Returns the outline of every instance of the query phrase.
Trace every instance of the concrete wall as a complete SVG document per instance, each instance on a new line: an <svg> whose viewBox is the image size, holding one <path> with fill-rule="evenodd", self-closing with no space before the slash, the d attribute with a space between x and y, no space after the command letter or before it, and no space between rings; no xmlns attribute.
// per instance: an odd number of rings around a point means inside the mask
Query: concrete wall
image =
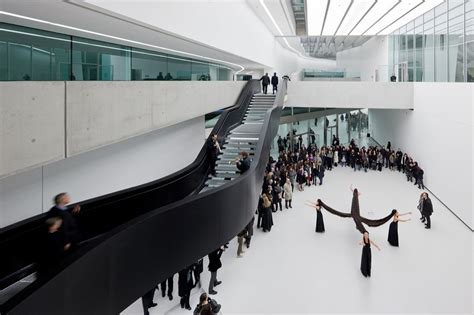
<svg viewBox="0 0 474 315"><path fill-rule="evenodd" d="M73 201L80 201L141 184L166 176L190 164L196 157L204 142L204 118L203 116L187 121L108 146L23 172L19 174L0 179L0 228L48 210L51 206L53 196L59 192L66 191L71 194Z"/></svg>
<svg viewBox="0 0 474 315"><path fill-rule="evenodd" d="M14 172L21 168L32 167L47 163L64 158L65 154L64 144L65 140L65 82L45 82L38 84L34 82L0 82L0 175Z"/></svg>
<svg viewBox="0 0 474 315"><path fill-rule="evenodd" d="M375 36L361 46L350 49L337 53L336 58L336 63L338 68L343 69L350 73L360 73L361 81L376 81L376 70L379 76L378 81L384 82L388 82L392 69L388 69L389 55L389 47L388 43L389 41L387 36Z"/></svg>
<svg viewBox="0 0 474 315"><path fill-rule="evenodd" d="M390 140L393 147L400 148L414 157L425 171L425 185L467 224L474 228L473 171L473 123L474 85L461 83L415 83L414 88L414 97L415 107L414 111L406 110L381 110L375 109L369 110L369 123L373 133L372 136L381 143L385 143ZM436 210L434 220L436 219Z"/></svg>
<svg viewBox="0 0 474 315"><path fill-rule="evenodd" d="M85 82L0 82L1 103L0 148L0 178L81 153L85 152L203 115L216 110L233 105L246 82L218 81L174 82L142 81L130 82Z"/></svg>
<svg viewBox="0 0 474 315"><path fill-rule="evenodd" d="M414 104L413 99L413 83L371 82L332 82L334 81L318 82L314 81L310 82L304 81L295 82L291 81L288 86L288 100L285 106L300 107L317 107L340 108L397 108L412 109Z"/></svg>

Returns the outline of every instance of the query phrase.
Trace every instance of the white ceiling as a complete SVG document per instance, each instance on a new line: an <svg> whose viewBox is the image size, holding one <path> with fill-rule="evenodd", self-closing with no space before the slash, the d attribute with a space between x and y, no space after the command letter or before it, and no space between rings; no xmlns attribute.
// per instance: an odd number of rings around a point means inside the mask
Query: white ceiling
<svg viewBox="0 0 474 315"><path fill-rule="evenodd" d="M207 60L211 62L225 65L237 71L246 68L254 69L263 67L263 65L230 53L152 26L90 5L83 1L71 0L64 1L60 0L38 0L32 1L10 0L0 0L1 4L0 11L0 22L16 24L70 35L83 37L140 48L196 59ZM201 0L185 0L189 1L203 1ZM223 0L227 2L236 0Z"/></svg>
<svg viewBox="0 0 474 315"><path fill-rule="evenodd" d="M446 0L307 0L307 26L309 36L337 36L386 35L390 33L445 1Z"/></svg>

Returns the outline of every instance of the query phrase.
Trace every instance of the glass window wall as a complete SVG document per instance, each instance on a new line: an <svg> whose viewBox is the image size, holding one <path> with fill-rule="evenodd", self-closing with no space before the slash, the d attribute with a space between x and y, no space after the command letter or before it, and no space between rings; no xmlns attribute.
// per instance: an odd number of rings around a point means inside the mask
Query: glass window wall
<svg viewBox="0 0 474 315"><path fill-rule="evenodd" d="M468 0L465 4L465 30L466 38L465 43L466 47L465 51L466 51L465 55L466 75L467 82L474 82L474 0Z"/></svg>
<svg viewBox="0 0 474 315"><path fill-rule="evenodd" d="M4 81L27 80L167 80L233 80L233 70L223 65L212 64L206 61L194 60L182 57L120 45L33 29L4 23L0 23L0 80Z"/></svg>
<svg viewBox="0 0 474 315"><path fill-rule="evenodd" d="M68 80L70 77L70 37L58 34L53 34L48 32L0 23L0 80Z"/></svg>
<svg viewBox="0 0 474 315"><path fill-rule="evenodd" d="M392 33L390 37L390 62L393 66L394 72L398 72L399 80L403 81L448 82L474 82L474 23L473 0L448 0Z"/></svg>

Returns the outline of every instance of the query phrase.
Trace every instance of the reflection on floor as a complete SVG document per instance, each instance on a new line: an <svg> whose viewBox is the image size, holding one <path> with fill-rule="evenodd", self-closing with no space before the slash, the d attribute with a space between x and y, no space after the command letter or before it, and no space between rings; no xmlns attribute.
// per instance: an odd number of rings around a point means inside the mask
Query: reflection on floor
<svg viewBox="0 0 474 315"><path fill-rule="evenodd" d="M323 186L312 186L294 194L293 209L285 210L274 214L275 225L269 234L256 229L251 245L242 258L236 258L236 240L231 241L230 247L223 255L223 268L218 271L218 278L224 282L215 289L219 292L215 297L222 306L222 314L269 313L421 313L472 314L472 246L473 234L433 197L434 212L431 230L425 230L420 222L416 206L421 191L408 183L402 174L384 169L382 173L376 172L353 172L350 168L338 168L328 171ZM361 214L370 218L382 217L394 208L404 212L412 211L412 221L399 224L400 248L393 248L387 242L388 224L378 228L368 228L372 239L381 247L381 251L372 248L372 278L366 279L359 273L361 248L358 244L361 237L352 220L333 216L324 211L326 234L315 234L315 212L304 205L305 201L320 198L336 209L349 212L351 200L350 183L362 192L360 199ZM177 296L177 276L175 276L175 298L172 303L156 295L157 307L150 310L152 314L192 314L177 307L168 312L180 302ZM121 314L143 314L139 300ZM203 278L205 289L209 280L206 257ZM191 305L195 306L200 292L194 291L195 295Z"/></svg>

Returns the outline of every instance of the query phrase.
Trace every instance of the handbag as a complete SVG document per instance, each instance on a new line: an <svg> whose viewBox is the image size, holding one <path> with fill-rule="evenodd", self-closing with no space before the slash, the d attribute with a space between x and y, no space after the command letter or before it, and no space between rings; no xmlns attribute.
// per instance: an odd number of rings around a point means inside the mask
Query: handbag
<svg viewBox="0 0 474 315"><path fill-rule="evenodd" d="M221 305L217 303L218 302L214 300L209 298L208 301L211 306L212 311L216 314L219 313L220 309L221 309Z"/></svg>

